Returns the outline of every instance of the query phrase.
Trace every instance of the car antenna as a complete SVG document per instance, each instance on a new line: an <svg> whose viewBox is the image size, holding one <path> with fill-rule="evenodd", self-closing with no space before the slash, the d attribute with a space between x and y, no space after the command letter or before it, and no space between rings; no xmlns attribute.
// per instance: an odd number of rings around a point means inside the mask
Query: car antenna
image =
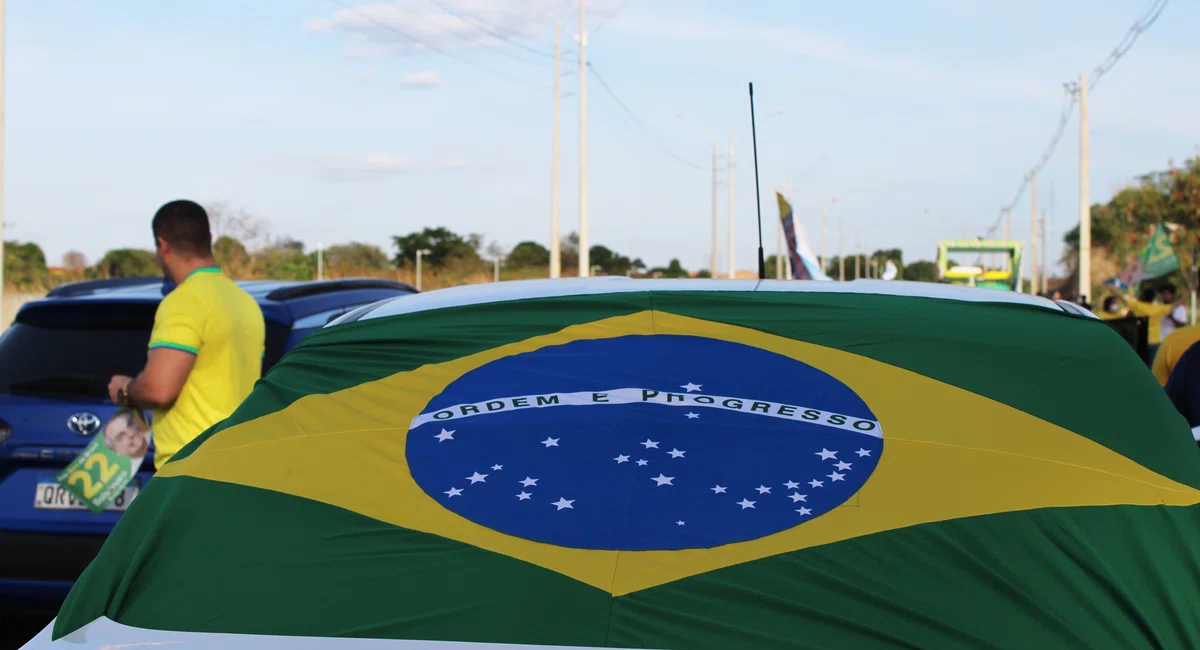
<svg viewBox="0 0 1200 650"><path fill-rule="evenodd" d="M759 186L759 179L757 149L756 127L753 88L753 83L749 82L749 87L750 107L752 127L752 137L754 161L756 198L758 225L758 274L759 280L765 280L765 265L763 245L762 226L761 201Z"/></svg>

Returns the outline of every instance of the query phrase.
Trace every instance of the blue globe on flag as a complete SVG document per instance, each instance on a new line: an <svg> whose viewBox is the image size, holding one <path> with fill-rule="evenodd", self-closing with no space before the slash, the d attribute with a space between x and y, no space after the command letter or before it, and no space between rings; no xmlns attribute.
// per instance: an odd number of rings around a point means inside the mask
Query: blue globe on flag
<svg viewBox="0 0 1200 650"><path fill-rule="evenodd" d="M413 422L405 447L410 472L421 489L449 510L477 524L524 539L579 549L624 550L675 550L713 547L756 539L804 524L848 503L871 476L883 450L881 427L867 405L841 381L796 359L740 343L694 336L643 335L578 341L502 358L471 371L451 383Z"/></svg>

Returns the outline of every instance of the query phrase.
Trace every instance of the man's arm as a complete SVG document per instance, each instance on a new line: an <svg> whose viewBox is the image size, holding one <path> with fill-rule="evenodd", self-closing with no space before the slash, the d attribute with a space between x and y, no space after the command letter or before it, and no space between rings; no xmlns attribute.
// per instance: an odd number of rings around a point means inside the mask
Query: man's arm
<svg viewBox="0 0 1200 650"><path fill-rule="evenodd" d="M172 405L178 397L195 363L196 356L186 351L164 347L150 349L146 366L136 378L117 376L112 379L109 386L110 397L116 404L140 408L163 409Z"/></svg>

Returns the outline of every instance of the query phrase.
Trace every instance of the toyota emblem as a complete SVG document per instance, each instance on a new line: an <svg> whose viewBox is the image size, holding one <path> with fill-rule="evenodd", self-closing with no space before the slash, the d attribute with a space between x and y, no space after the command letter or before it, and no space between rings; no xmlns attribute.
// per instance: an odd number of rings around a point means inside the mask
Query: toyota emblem
<svg viewBox="0 0 1200 650"><path fill-rule="evenodd" d="M99 417L95 414L90 412L79 412L71 415L68 419L67 426L69 430L80 436L88 436L94 434L100 429L101 421Z"/></svg>

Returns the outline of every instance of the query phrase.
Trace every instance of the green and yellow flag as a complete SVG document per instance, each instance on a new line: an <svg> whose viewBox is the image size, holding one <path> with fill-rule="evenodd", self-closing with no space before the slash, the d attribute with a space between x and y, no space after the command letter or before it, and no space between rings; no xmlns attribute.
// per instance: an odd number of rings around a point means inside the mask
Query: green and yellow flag
<svg viewBox="0 0 1200 650"><path fill-rule="evenodd" d="M269 373L234 415L178 454L146 486L72 592L55 625L58 638L102 617L133 627L178 631L660 649L901 648L1183 648L1200 643L1200 457L1187 427L1137 356L1103 323L1035 304L984 302L972 289L947 293L972 300L857 293L653 290L648 290L589 293L420 310L327 328L308 339ZM1122 393L1121 408L1110 408L1115 386ZM445 301L430 293L401 301Z"/></svg>

